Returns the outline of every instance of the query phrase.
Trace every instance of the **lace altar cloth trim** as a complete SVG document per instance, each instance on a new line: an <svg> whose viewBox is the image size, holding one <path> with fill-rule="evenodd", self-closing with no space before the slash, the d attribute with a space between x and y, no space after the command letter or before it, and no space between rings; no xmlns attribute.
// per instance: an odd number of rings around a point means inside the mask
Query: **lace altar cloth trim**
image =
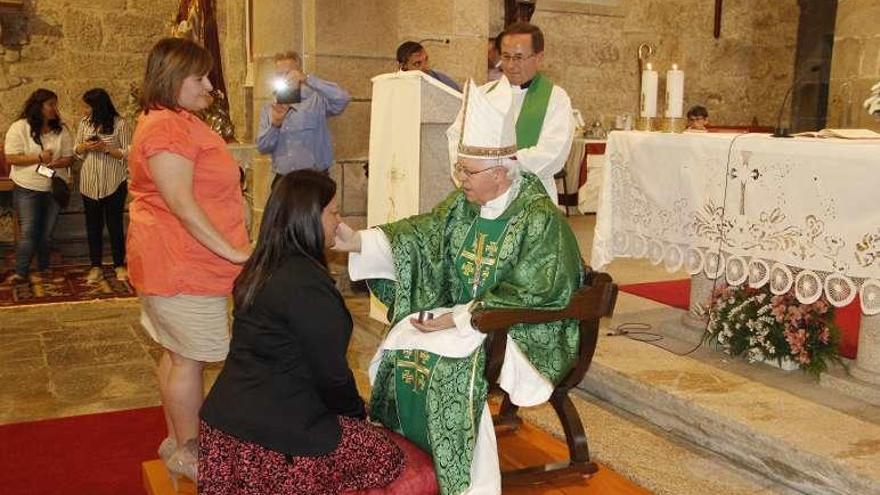
<svg viewBox="0 0 880 495"><path fill-rule="evenodd" d="M784 294L793 288L799 302L810 305L824 295L829 303L836 307L842 307L851 303L857 295L861 296L862 311L868 315L880 314L880 280L852 278L836 273L827 273L790 266L770 260L748 257L694 247L666 244L655 240L647 241L640 234L629 233L627 243L615 245L615 257L647 258L655 265L663 264L670 273L683 269L690 275L704 274L711 279L721 278L732 286L746 283L755 289L769 284L772 294Z"/></svg>
<svg viewBox="0 0 880 495"><path fill-rule="evenodd" d="M869 206L876 202L876 184L864 179L875 172L880 143L854 143L829 140L774 140L762 135L689 135L614 131L609 136L603 170L603 194L600 198L590 265L598 271L619 256L645 258L672 271L681 270L752 287L768 286L776 295L793 289L799 301L807 303L824 296L833 306L844 306L860 295L863 313L880 315L880 211Z"/></svg>

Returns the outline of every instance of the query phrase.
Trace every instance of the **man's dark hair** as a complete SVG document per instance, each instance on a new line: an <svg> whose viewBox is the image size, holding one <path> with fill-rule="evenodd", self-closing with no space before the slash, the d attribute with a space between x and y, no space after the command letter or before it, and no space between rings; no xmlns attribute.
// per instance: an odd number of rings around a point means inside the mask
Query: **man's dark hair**
<svg viewBox="0 0 880 495"><path fill-rule="evenodd" d="M699 105L695 105L689 109L686 115L687 118L691 118L698 117L708 118L709 115L707 109L703 106Z"/></svg>
<svg viewBox="0 0 880 495"><path fill-rule="evenodd" d="M493 45L496 51L500 54L501 50L501 39L502 41L503 31L496 36L492 39Z"/></svg>
<svg viewBox="0 0 880 495"><path fill-rule="evenodd" d="M406 41L397 48L396 55L397 62L400 64L405 64L412 55L424 50L424 47L420 43L413 41Z"/></svg>
<svg viewBox="0 0 880 495"><path fill-rule="evenodd" d="M510 35L523 34L527 34L531 36L533 53L539 53L544 51L544 37L540 28L528 22L518 22L507 26L503 32L499 35L499 39L503 39L503 37Z"/></svg>

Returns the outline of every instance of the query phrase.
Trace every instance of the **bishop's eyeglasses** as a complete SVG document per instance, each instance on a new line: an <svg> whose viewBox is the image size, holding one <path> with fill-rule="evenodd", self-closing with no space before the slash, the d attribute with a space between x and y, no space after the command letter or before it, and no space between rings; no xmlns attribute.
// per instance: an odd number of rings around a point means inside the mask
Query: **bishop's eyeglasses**
<svg viewBox="0 0 880 495"><path fill-rule="evenodd" d="M465 169L461 162L456 162L454 168L454 173L461 179L469 179L474 176L481 174L487 171L492 170L496 168L502 167L502 165L497 165L493 166L477 171L472 171Z"/></svg>

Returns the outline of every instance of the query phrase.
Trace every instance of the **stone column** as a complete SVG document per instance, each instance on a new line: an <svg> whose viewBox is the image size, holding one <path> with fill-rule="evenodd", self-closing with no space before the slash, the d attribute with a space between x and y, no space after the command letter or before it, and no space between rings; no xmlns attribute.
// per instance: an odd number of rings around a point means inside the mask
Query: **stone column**
<svg viewBox="0 0 880 495"><path fill-rule="evenodd" d="M857 356L855 362L850 371L853 376L858 379L871 384L880 386L880 315L862 315L861 323L859 333L859 339Z"/></svg>
<svg viewBox="0 0 880 495"><path fill-rule="evenodd" d="M259 125L258 121L261 107L273 99L271 81L274 71L274 54L291 50L302 51L302 2L298 0L289 1L253 1L253 30L254 80L253 97L252 128L256 131Z"/></svg>

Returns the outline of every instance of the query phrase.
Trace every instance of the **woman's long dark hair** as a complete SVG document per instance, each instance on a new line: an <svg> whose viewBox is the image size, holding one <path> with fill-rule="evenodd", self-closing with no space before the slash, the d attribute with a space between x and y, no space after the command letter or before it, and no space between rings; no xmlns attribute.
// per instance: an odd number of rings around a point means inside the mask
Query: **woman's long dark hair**
<svg viewBox="0 0 880 495"><path fill-rule="evenodd" d="M84 93L82 99L91 109L91 115L88 120L95 129L103 134L113 134L115 126L115 120L119 115L108 93L102 88L93 88Z"/></svg>
<svg viewBox="0 0 880 495"><path fill-rule="evenodd" d="M312 170L298 170L290 173L279 180L273 189L266 205L255 250L236 279L233 292L236 309L244 309L250 306L258 293L275 270L290 256L296 254L303 255L325 270L327 265L324 250L325 243L322 219L322 211L332 200L336 192L336 183L326 174Z"/></svg>
<svg viewBox="0 0 880 495"><path fill-rule="evenodd" d="M41 135L44 122L42 111L43 104L47 101L54 99L57 101L58 97L55 93L47 89L40 88L34 91L25 102L24 106L19 118L24 119L28 122L32 139L38 144L42 146ZM59 115L55 118L48 121L47 123L50 130L55 133L60 133L62 129L62 123Z"/></svg>

